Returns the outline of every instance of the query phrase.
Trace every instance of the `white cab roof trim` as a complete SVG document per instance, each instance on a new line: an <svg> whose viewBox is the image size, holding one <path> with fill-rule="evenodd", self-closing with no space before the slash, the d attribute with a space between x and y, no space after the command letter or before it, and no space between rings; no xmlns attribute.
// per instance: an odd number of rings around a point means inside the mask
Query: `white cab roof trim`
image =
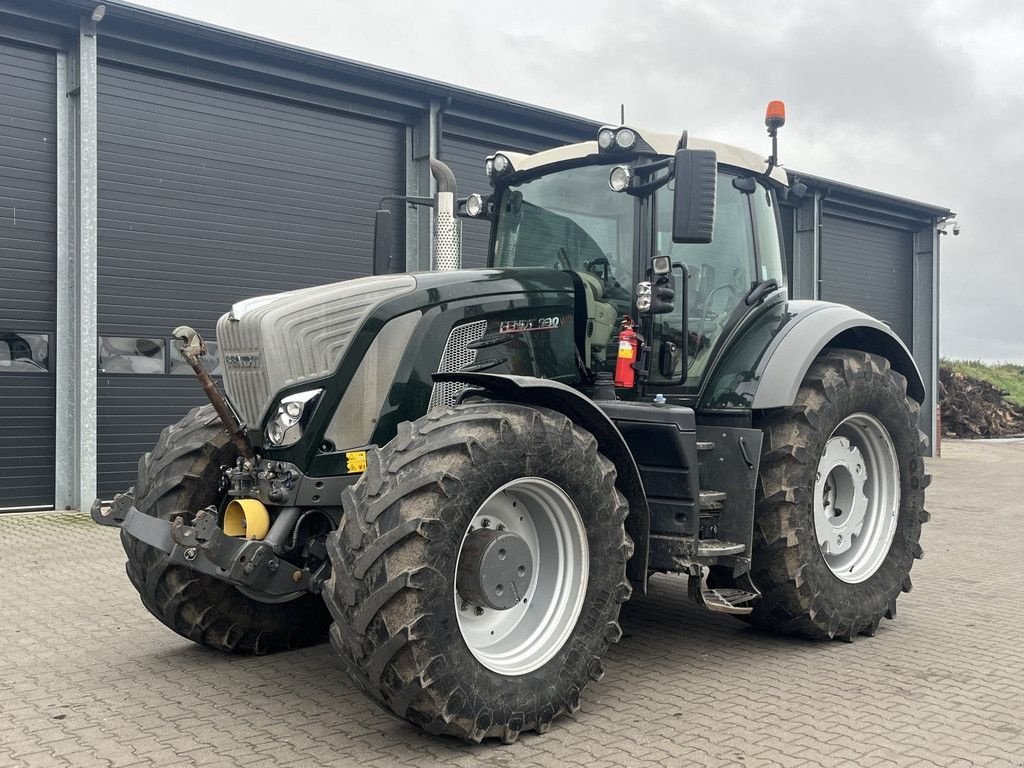
<svg viewBox="0 0 1024 768"><path fill-rule="evenodd" d="M548 165L568 160L598 155L597 140L556 147L531 155L502 151L510 160L516 172L536 169ZM742 168L763 174L767 167L767 159L753 151L726 144L688 136L688 149L710 149L716 152L719 164ZM649 132L636 129L638 135L659 154L669 156L674 155L680 137L668 134ZM788 185L788 179L784 170L777 167L772 170L771 178L784 185Z"/></svg>

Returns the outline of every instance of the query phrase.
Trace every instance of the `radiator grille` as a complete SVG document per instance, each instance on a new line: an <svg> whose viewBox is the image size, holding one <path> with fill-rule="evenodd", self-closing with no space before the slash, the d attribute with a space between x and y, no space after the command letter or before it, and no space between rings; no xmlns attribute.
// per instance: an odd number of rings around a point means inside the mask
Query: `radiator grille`
<svg viewBox="0 0 1024 768"><path fill-rule="evenodd" d="M468 347L470 343L478 340L484 335L487 325L485 319L456 326L451 332L444 349L437 373L450 373L459 371L476 360L477 351ZM454 405L465 385L457 382L441 382L434 385L429 405L431 409L438 407L450 407Z"/></svg>
<svg viewBox="0 0 1024 768"><path fill-rule="evenodd" d="M372 311L384 301L411 292L415 286L415 278L404 274L355 279L238 303L218 323L217 334L224 366L223 380L229 399L247 426L259 426L276 395L285 387L326 376L336 370L352 338Z"/></svg>

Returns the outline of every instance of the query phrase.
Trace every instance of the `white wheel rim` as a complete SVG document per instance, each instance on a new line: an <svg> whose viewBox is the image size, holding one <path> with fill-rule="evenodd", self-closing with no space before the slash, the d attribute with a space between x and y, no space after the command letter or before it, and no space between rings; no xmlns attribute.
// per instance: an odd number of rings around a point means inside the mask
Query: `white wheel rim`
<svg viewBox="0 0 1024 768"><path fill-rule="evenodd" d="M577 622L584 603L589 573L589 550L585 527L575 504L557 484L539 477L523 477L507 483L493 493L480 507L462 538L463 544L471 531L483 527L502 528L521 537L529 548L533 562L533 574L523 598L511 608L502 611L467 604L452 586L458 624L463 640L476 659L491 671L507 676L523 675L542 667L564 646Z"/></svg>
<svg viewBox="0 0 1024 768"><path fill-rule="evenodd" d="M859 583L869 578L879 569L889 552L897 527L900 504L900 478L898 458L890 435L879 420L865 413L856 413L849 416L838 425L826 443L819 460L814 487L814 523L817 540L825 562L836 577L847 583Z"/></svg>

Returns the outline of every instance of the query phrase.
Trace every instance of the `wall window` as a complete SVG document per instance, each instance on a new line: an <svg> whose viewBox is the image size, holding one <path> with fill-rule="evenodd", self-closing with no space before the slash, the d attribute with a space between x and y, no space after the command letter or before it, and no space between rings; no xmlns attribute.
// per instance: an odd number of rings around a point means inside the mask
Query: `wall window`
<svg viewBox="0 0 1024 768"><path fill-rule="evenodd" d="M178 346L180 342L172 341L169 346L170 373L174 375L195 375L192 367L184 360ZM217 342L206 342L207 354L201 359L207 371L213 376L221 376L221 364Z"/></svg>
<svg viewBox="0 0 1024 768"><path fill-rule="evenodd" d="M102 373L153 374L164 374L166 370L165 357L165 343L164 339L105 336L99 339L99 368Z"/></svg>
<svg viewBox="0 0 1024 768"><path fill-rule="evenodd" d="M49 371L49 334L45 334L0 330L0 373L11 372L21 372L36 373Z"/></svg>

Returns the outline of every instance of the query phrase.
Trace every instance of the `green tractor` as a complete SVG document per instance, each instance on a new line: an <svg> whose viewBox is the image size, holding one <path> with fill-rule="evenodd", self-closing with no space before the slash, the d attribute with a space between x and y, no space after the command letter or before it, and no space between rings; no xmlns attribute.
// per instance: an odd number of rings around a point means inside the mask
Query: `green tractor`
<svg viewBox="0 0 1024 768"><path fill-rule="evenodd" d="M781 255L779 200L800 193L776 165L775 133L784 119L776 103L766 120L773 143L771 158L726 145L608 125L592 140L528 155L501 151L485 160L491 193L458 199L451 170L434 160L437 196L401 201L434 206L435 271L411 274L389 256L387 211L379 212L374 276L241 301L220 318L217 329L226 400L203 368L203 340L188 326L175 331L211 402L163 431L155 448L140 459L137 484L108 507L92 506L96 522L120 527L129 576L147 609L177 634L224 651L261 653L296 647L329 636L351 678L375 703L431 733L512 742L522 730L546 731L554 719L577 708L586 684L601 677L607 647L620 639L619 608L657 573L686 574L692 600L770 631L819 639L872 635L910 585L925 512L924 438L917 425L925 386L908 350L885 324L845 305L788 299ZM489 269L458 269L461 216L490 222Z"/></svg>

